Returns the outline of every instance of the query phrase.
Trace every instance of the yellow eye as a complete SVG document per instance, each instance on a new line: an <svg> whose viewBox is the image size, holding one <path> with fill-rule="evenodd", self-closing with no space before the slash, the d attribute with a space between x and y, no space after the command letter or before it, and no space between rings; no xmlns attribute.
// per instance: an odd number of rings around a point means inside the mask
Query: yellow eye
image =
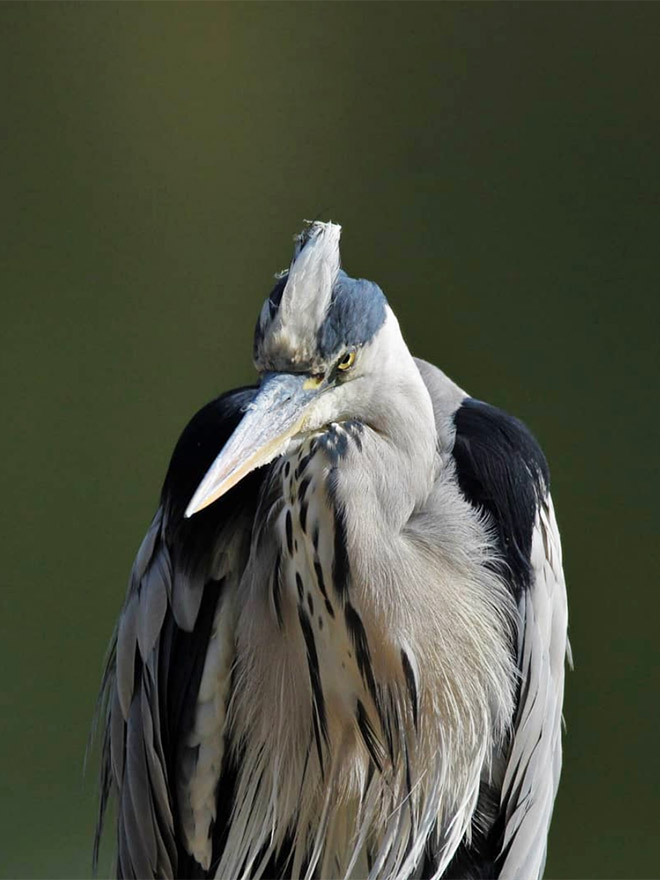
<svg viewBox="0 0 660 880"><path fill-rule="evenodd" d="M342 371L346 371L350 369L353 365L356 358L356 354L354 350L346 352L337 364L337 368Z"/></svg>

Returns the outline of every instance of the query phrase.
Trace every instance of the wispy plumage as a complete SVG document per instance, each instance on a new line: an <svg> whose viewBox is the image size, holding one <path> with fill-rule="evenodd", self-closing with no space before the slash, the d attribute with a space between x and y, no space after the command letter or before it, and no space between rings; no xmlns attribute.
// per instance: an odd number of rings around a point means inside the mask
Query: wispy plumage
<svg viewBox="0 0 660 880"><path fill-rule="evenodd" d="M297 241L294 259L261 310L253 343L261 386L227 393L197 413L177 444L154 520L138 553L104 681L107 722L104 742L102 807L113 790L118 801L118 875L128 877L310 878L541 877L561 761L561 715L566 637L566 597L547 466L535 440L520 421L469 397L437 368L412 357L381 289L371 282L351 279L340 267L338 225L315 223Z"/></svg>

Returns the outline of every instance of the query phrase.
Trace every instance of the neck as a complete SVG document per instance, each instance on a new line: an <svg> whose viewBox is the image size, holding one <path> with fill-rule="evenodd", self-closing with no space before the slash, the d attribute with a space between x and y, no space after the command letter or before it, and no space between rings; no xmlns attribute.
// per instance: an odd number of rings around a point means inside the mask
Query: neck
<svg viewBox="0 0 660 880"><path fill-rule="evenodd" d="M437 467L437 435L431 398L416 365L401 335L398 324L392 312L388 308L388 317L382 332L386 337L379 348L387 354L381 359L382 375L378 394L370 402L366 423L375 433L372 453L380 459L374 465L374 471L381 475L381 495L386 510L392 507L406 516L426 499L432 487Z"/></svg>

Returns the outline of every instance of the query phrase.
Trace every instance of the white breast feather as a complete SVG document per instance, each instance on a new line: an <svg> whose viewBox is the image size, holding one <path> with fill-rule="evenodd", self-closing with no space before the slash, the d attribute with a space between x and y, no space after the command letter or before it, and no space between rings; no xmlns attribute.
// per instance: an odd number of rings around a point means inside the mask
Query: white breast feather
<svg viewBox="0 0 660 880"><path fill-rule="evenodd" d="M444 511L442 518L417 515L401 535L390 537L388 547L378 543L379 529L370 529L370 543L360 539L360 526L379 512L368 486L342 486L343 495L355 500L346 522L349 555L353 541L360 541L359 563L354 565L347 601L331 586L335 516L325 489L329 464L318 454L311 460L308 519L304 533L297 517L292 517L293 537L286 537L287 502L296 497L298 481L294 468L307 447L289 460L293 484L284 483L284 506L274 511L274 548L293 542L293 551L282 565L283 632L273 610L270 579L265 577L273 547L255 547L238 591L242 605L238 616L236 685L229 720L232 739L243 758L231 827L216 878L262 876L269 858L284 845L288 831L294 830L291 876L363 877L368 849L376 854L369 875L372 880L399 880L410 877L429 841L435 840L440 854L435 877L440 877L469 829L483 769L492 750L493 736L501 734L512 716L514 672L505 634L510 601L505 587L485 564L492 551L478 517L461 497L451 476L437 480L430 509ZM298 603L313 623L327 724L327 739L322 742L323 769L317 755L309 660L299 620ZM345 602L350 603L362 623L371 652L378 706L358 665L354 640L347 630ZM401 648L407 648L419 682L419 716L416 728L401 661ZM312 567L315 554L319 556L335 617L327 611ZM359 700L374 740L370 751L356 718ZM391 578L391 571L410 572L405 584ZM301 575L305 593L300 601L295 572ZM307 588L313 589L313 616L308 607ZM319 551L313 547L314 528L319 527ZM373 450L382 458L382 443ZM370 756L382 765L375 771Z"/></svg>

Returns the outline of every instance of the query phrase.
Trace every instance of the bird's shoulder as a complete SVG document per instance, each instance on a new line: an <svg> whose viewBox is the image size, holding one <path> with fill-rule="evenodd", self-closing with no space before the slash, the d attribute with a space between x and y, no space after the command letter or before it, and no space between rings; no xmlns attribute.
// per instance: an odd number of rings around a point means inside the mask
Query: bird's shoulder
<svg viewBox="0 0 660 880"><path fill-rule="evenodd" d="M546 458L534 435L522 421L495 406L466 396L454 414L455 435L453 454L459 487L471 504L487 513L494 529L498 548L507 565L507 578L515 596L519 598L522 591L531 586L533 575L531 561L533 532L539 511L549 490L550 476Z"/></svg>
<svg viewBox="0 0 660 880"><path fill-rule="evenodd" d="M524 422L496 406L470 396L440 370L432 365L418 359L417 364L433 403L440 454L451 458L459 488L466 501L485 515L494 535L499 553L506 565L506 579L516 598L532 583L531 563L532 535L539 510L549 490L550 476L546 458L537 440Z"/></svg>
<svg viewBox="0 0 660 880"><path fill-rule="evenodd" d="M244 386L224 393L209 402L196 412L185 426L174 448L163 485L161 502L168 507L171 516L180 516L200 481L237 426L254 397L257 390L255 386Z"/></svg>
<svg viewBox="0 0 660 880"><path fill-rule="evenodd" d="M208 569L209 560L216 553L218 542L227 539L227 529L235 533L240 523L253 517L264 473L257 470L247 476L222 498L190 518L185 517L185 510L196 488L240 422L256 393L256 387L246 386L225 393L206 404L190 419L176 443L162 487L159 509L162 513L164 538L176 551L181 566L193 570Z"/></svg>
<svg viewBox="0 0 660 880"><path fill-rule="evenodd" d="M520 676L516 709L509 735L488 785L480 793L478 811L483 821L473 829L472 844L462 843L450 868L451 875L472 876L540 876L544 866L546 841L561 764L561 714L564 680L564 659L567 652L567 599L561 559L561 545L550 494L550 475L546 458L534 435L522 421L493 405L470 397L436 369L426 364L421 371L434 404L440 453L449 456L458 487L464 499L481 514L496 544L501 579L507 584L518 608L517 644L512 646Z"/></svg>

